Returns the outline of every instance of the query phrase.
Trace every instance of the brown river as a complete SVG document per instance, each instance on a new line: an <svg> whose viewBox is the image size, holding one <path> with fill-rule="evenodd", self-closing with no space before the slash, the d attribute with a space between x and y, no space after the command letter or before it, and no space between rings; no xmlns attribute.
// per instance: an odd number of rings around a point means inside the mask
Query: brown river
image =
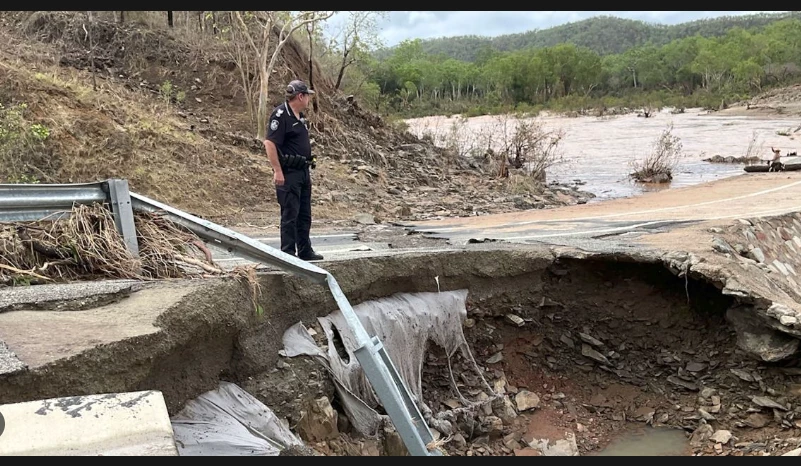
<svg viewBox="0 0 801 466"><path fill-rule="evenodd" d="M548 181L568 184L579 183L582 190L591 192L597 196L593 201L632 196L648 191L693 185L743 173L744 164L726 164L705 162L701 160L715 155L741 157L749 153L764 158L770 158L770 146L780 148L783 154L801 149L801 145L792 130L799 125L797 120L778 117L774 119L733 116L707 115L702 109L689 109L683 114L673 114L667 109L646 119L633 114L601 117L584 116L576 117L544 115L537 118L546 130L564 130L564 137L557 148L563 160L547 170ZM630 161L647 155L663 130L672 122L673 134L682 140L683 155L669 184L647 185L631 182L627 175L631 172ZM453 125L460 117L434 116L407 120L411 132L419 137L427 133L434 137L436 144L443 145L454 137L454 128L462 146L471 146L486 140L486 134L493 131L498 132L498 117L486 116L468 118L463 125ZM512 128L514 119L509 119L506 128Z"/></svg>

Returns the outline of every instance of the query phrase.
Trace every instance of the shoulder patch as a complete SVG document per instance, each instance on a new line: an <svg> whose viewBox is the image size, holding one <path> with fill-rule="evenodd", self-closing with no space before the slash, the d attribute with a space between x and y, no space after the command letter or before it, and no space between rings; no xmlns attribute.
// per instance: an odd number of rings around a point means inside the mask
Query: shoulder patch
<svg viewBox="0 0 801 466"><path fill-rule="evenodd" d="M285 111L281 108L279 108L276 112L276 117L280 117L283 113Z"/></svg>
<svg viewBox="0 0 801 466"><path fill-rule="evenodd" d="M270 124L270 129L274 131L278 128L279 124L278 120L274 119L273 119Z"/></svg>

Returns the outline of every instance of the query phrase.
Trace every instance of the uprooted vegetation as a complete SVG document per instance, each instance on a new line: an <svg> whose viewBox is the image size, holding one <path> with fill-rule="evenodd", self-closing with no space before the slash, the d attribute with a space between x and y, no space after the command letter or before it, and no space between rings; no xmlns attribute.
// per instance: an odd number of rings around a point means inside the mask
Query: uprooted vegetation
<svg viewBox="0 0 801 466"><path fill-rule="evenodd" d="M5 12L0 33L6 46L0 53L0 102L10 108L24 104L22 133L29 135L31 127L46 129L46 138L29 140L43 156L3 166L5 182L37 181L45 183L89 182L109 178L128 178L132 190L220 223L275 224L277 209L271 173L262 145L256 138L242 83L254 77L238 68L234 49L219 35L206 37L133 21L120 24L101 16L89 23L81 12ZM524 204L547 206L575 202L576 194L568 190L558 195L543 184L491 180L494 168L461 159L449 166L441 162L449 157L440 149L396 128L360 106L358 102L335 91L329 79L313 64L318 108L309 112L318 162L315 177L314 213L316 219L344 219L360 211L373 213L380 219L418 219L441 215L471 215L513 210ZM306 79L309 73L308 55L299 39L289 38L270 82L271 103L281 102L284 82L296 78ZM431 190L445 194L432 203Z"/></svg>
<svg viewBox="0 0 801 466"><path fill-rule="evenodd" d="M568 162L560 148L560 144L566 135L564 130L550 130L545 128L541 120L522 114L493 116L492 122L473 127L468 119L462 116L455 116L443 129L438 122L434 125L424 123L415 130L420 137L443 148L450 164L465 161L468 166L486 173L487 178L501 181L517 193L536 193L547 198L549 189L580 197L578 202L585 202L595 194L546 183L549 168ZM523 199L516 201L518 205L537 208L542 207L542 199L536 196L532 199Z"/></svg>
<svg viewBox="0 0 801 466"><path fill-rule="evenodd" d="M682 150L682 143L679 137L672 134L673 126L672 123L667 126L656 140L651 151L643 159L635 159L630 163L633 171L629 176L638 182L649 183L666 183L672 180L673 174L679 163L683 155Z"/></svg>
<svg viewBox="0 0 801 466"><path fill-rule="evenodd" d="M187 277L199 273L221 272L211 260L209 251L195 235L186 231L159 215L145 212L137 212L134 217L139 247L139 257L134 257L116 228L111 211L102 205L77 205L66 219L6 224L0 230L0 285L25 285L69 281L77 279L108 278L146 279Z"/></svg>

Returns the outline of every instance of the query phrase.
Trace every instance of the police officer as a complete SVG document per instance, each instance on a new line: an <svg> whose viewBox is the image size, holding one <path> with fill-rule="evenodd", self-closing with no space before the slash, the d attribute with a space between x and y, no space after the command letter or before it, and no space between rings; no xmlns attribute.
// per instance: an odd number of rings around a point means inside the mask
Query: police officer
<svg viewBox="0 0 801 466"><path fill-rule="evenodd" d="M286 100L272 111L268 122L267 137L264 142L268 157L274 171L274 180L281 213L280 234L282 251L308 261L324 259L312 249L310 238L311 218L311 188L310 167L314 166L308 129L308 123L303 112L308 106L313 93L303 81L295 80L289 83L286 89Z"/></svg>

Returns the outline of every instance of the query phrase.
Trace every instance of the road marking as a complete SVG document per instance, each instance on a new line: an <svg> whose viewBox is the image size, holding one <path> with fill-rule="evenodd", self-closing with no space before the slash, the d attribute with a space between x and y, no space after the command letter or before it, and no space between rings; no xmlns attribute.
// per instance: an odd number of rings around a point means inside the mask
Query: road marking
<svg viewBox="0 0 801 466"><path fill-rule="evenodd" d="M592 230L587 230L579 232L572 232L512 237L501 237L495 238L501 240L528 239L570 236L586 234L599 234L630 230L641 227L663 223L674 223L692 221L699 221L716 220L734 218L740 218L754 216L775 214L797 212L801 210L801 206L797 206L790 209L775 209L757 212L745 215L741 213L729 215L699 219L693 218L666 220L653 221L622 227Z"/></svg>
<svg viewBox="0 0 801 466"><path fill-rule="evenodd" d="M375 250L365 246L361 247L343 249L329 250L321 249L317 252L328 254L334 253L351 252L371 252ZM251 262L250 260L239 257L232 257L230 258L215 259L214 262L242 261Z"/></svg>
<svg viewBox="0 0 801 466"><path fill-rule="evenodd" d="M546 221L553 222L566 221L570 222L628 216L682 209L733 201L746 198L765 195L766 194L786 189L801 184L801 180L782 186L744 195L693 204L630 212L584 217L544 220L536 220L502 224L496 226L499 227L508 227L521 226L538 223ZM463 227L440 228L416 229L415 231L426 233L438 233L463 230L475 229L475 226L462 226ZM741 216L747 216L746 213Z"/></svg>
<svg viewBox="0 0 801 466"><path fill-rule="evenodd" d="M349 233L347 234L336 234L328 235L312 236L309 238L313 240L316 239L328 238L347 237L356 237L358 233ZM261 241L280 241L280 237L265 237L261 238L255 238L256 240Z"/></svg>

